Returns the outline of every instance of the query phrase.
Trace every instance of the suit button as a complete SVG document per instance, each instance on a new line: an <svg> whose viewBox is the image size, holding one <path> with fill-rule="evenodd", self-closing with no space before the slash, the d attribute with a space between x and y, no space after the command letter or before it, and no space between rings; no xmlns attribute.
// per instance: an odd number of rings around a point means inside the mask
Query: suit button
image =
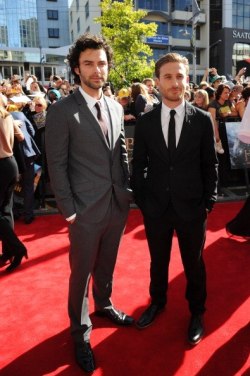
<svg viewBox="0 0 250 376"><path fill-rule="evenodd" d="M168 188L167 186L166 191L169 192L170 190L169 186Z"/></svg>
<svg viewBox="0 0 250 376"><path fill-rule="evenodd" d="M173 171L174 169L174 167L172 166L170 166L170 171Z"/></svg>

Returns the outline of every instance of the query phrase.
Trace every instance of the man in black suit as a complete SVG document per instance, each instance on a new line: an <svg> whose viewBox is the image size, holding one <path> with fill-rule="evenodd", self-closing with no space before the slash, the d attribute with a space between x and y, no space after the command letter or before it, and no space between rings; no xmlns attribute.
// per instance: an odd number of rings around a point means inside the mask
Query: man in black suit
<svg viewBox="0 0 250 376"><path fill-rule="evenodd" d="M158 313L163 310L166 304L166 296L168 285L168 269L173 235L175 230L178 239L182 260L187 281L186 296L191 314L191 319L188 331L188 341L195 346L201 339L204 331L202 318L205 311L206 291L206 275L204 262L202 256L205 240L207 215L211 210L216 199L217 189L217 162L212 122L209 114L194 107L183 99L187 82L189 66L186 58L176 53L169 53L158 60L155 67L156 83L162 97L162 103L150 112L145 114L138 120L135 131L133 161L132 186L135 196L135 201L143 213L146 233L151 257L150 278L150 288L151 304L143 313L137 322L137 326L141 329L150 325Z"/></svg>

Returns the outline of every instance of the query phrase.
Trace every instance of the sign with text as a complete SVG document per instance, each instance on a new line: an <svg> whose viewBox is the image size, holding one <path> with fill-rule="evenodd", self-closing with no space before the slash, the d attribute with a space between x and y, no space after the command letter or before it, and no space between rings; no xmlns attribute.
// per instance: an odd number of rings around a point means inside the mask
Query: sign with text
<svg viewBox="0 0 250 376"><path fill-rule="evenodd" d="M238 135L240 128L241 122L225 122L227 136L230 158L231 168L233 169L237 169L250 168L250 144L244 143L243 142L239 140Z"/></svg>
<svg viewBox="0 0 250 376"><path fill-rule="evenodd" d="M147 37L146 39L146 43L153 44L165 45L169 45L169 38L168 36L158 35L157 36L151 37Z"/></svg>

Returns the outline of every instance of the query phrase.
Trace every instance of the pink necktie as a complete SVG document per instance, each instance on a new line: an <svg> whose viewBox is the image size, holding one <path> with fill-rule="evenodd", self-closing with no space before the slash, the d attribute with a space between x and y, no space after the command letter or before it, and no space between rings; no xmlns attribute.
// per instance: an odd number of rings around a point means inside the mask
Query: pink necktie
<svg viewBox="0 0 250 376"><path fill-rule="evenodd" d="M107 140L108 142L108 127L104 116L102 116L101 106L99 101L97 102L96 102L95 106L97 110L97 118L103 133Z"/></svg>

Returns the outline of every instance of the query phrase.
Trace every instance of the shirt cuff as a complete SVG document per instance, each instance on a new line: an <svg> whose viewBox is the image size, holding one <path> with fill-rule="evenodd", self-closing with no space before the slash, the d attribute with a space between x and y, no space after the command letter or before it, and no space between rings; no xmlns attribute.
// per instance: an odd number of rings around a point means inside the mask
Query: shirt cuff
<svg viewBox="0 0 250 376"><path fill-rule="evenodd" d="M69 222L74 219L76 218L76 213L73 214L73 215L67 218L66 219L67 222Z"/></svg>

